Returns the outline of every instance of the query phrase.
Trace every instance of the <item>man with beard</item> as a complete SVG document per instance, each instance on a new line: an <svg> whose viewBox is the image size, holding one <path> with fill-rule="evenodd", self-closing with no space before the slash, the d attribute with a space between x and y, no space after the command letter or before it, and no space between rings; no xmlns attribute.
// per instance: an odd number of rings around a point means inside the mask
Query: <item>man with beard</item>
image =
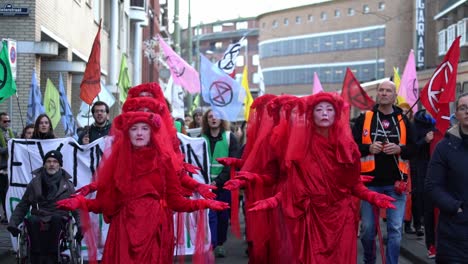
<svg viewBox="0 0 468 264"><path fill-rule="evenodd" d="M67 211L56 208L56 202L70 197L74 192L74 187L71 181L71 177L66 171L62 169L63 163L62 154L56 150L52 150L45 154L42 167L32 172L34 176L30 183L27 185L26 190L21 200L15 208L11 217L7 229L13 236L17 236L20 232L18 225L23 222L24 218L30 209L31 216L25 221L28 233L30 244L30 257L31 263L57 263L59 237L60 231L64 228L69 215ZM78 211L71 212L75 220L79 227L79 220ZM80 228L76 236L81 240L81 233Z"/></svg>
<svg viewBox="0 0 468 264"><path fill-rule="evenodd" d="M109 106L105 102L101 101L96 101L91 109L92 114L95 121L91 126L85 128L83 132L79 137L79 144L88 144L104 136L108 135L109 131L111 127L111 123L108 119L109 113Z"/></svg>

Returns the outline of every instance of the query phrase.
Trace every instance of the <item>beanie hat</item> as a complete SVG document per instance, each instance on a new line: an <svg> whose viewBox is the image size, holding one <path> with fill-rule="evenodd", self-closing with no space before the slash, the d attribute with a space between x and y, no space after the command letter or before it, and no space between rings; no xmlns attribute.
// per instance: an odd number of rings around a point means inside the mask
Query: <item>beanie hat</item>
<svg viewBox="0 0 468 264"><path fill-rule="evenodd" d="M63 164L63 157L60 151L54 150L53 150L46 153L43 159L43 165L45 164L47 159L49 158L53 158L57 160L62 168Z"/></svg>

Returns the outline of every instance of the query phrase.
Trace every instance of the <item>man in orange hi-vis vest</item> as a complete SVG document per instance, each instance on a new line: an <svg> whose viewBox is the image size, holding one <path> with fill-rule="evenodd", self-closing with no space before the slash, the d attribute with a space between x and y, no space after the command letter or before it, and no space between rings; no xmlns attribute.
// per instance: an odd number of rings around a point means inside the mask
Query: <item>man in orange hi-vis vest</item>
<svg viewBox="0 0 468 264"><path fill-rule="evenodd" d="M387 209L387 224L388 238L386 254L386 264L398 264L400 245L402 234L402 223L405 210L407 173L409 169L408 160L414 151L415 144L411 125L408 120L403 114L402 109L394 105L397 96L395 85L392 81L383 81L377 89L377 103L372 110L366 112L358 117L353 128L353 135L361 153L361 174L374 176L373 180L366 185L371 190L388 195L396 199L394 203L396 209ZM377 216L375 215L376 211L369 202L361 201L361 232L360 236L364 251L364 262L373 264L376 260L375 243Z"/></svg>

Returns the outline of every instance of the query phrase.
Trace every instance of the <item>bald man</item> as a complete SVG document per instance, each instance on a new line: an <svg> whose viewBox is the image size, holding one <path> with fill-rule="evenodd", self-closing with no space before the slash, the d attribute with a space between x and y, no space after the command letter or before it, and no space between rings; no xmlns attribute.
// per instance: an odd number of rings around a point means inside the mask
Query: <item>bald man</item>
<svg viewBox="0 0 468 264"><path fill-rule="evenodd" d="M408 177L409 166L408 161L414 151L415 144L411 125L401 109L394 105L397 96L395 84L390 81L384 81L377 88L377 103L373 109L362 114L357 119L353 128L353 135L361 153L361 174L374 176L373 180L366 185L371 190L388 195L397 200L393 203L397 209L387 209L387 220L388 240L386 254L386 264L398 263L403 219L405 210L406 194L406 181ZM361 205L361 232L360 236L364 251L364 263L375 263L376 259L375 242L376 231L375 227L376 219L372 205L362 200Z"/></svg>

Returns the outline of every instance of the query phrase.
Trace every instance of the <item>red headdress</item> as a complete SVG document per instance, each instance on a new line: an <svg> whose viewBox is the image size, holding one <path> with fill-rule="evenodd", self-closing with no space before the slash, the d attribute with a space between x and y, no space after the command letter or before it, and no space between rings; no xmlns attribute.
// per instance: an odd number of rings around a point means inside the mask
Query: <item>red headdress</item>
<svg viewBox="0 0 468 264"><path fill-rule="evenodd" d="M133 98L128 98L124 103L122 107L122 112L136 112L140 111L147 112L156 113L162 116L164 115L168 115L168 109L166 104L154 99L155 98L147 97L135 97Z"/></svg>
<svg viewBox="0 0 468 264"><path fill-rule="evenodd" d="M140 97L142 92L146 92L152 94L155 99L161 102L165 102L164 95L161 88L158 83L153 82L151 83L146 83L135 86L130 89L129 89L127 98L131 98Z"/></svg>
<svg viewBox="0 0 468 264"><path fill-rule="evenodd" d="M164 123L158 114L145 112L126 112L116 117L113 122L114 140L110 152L105 154L98 171L98 197L102 204L103 212L106 216L110 216L118 209L119 194L131 194L132 190L132 177L144 175L156 170L177 171L181 170L182 159L176 154L171 143L171 138L167 131ZM135 124L140 122L148 124L151 129L151 137L148 146L136 149L132 146L129 135L129 129ZM155 178L153 182L159 182Z"/></svg>
<svg viewBox="0 0 468 264"><path fill-rule="evenodd" d="M321 92L317 94L302 98L306 108L304 114L295 117L291 125L292 132L289 136L288 152L286 160L299 160L303 158L306 152L314 148L313 143L314 138L317 134L315 133L316 129L314 122L314 109L317 104L321 102L328 102L333 105L335 112L335 118L334 122L328 131L328 141L330 145L334 146L336 154L336 158L339 163L348 164L353 163L356 148L356 144L353 139L349 122L349 105L345 103L340 95L336 93Z"/></svg>

